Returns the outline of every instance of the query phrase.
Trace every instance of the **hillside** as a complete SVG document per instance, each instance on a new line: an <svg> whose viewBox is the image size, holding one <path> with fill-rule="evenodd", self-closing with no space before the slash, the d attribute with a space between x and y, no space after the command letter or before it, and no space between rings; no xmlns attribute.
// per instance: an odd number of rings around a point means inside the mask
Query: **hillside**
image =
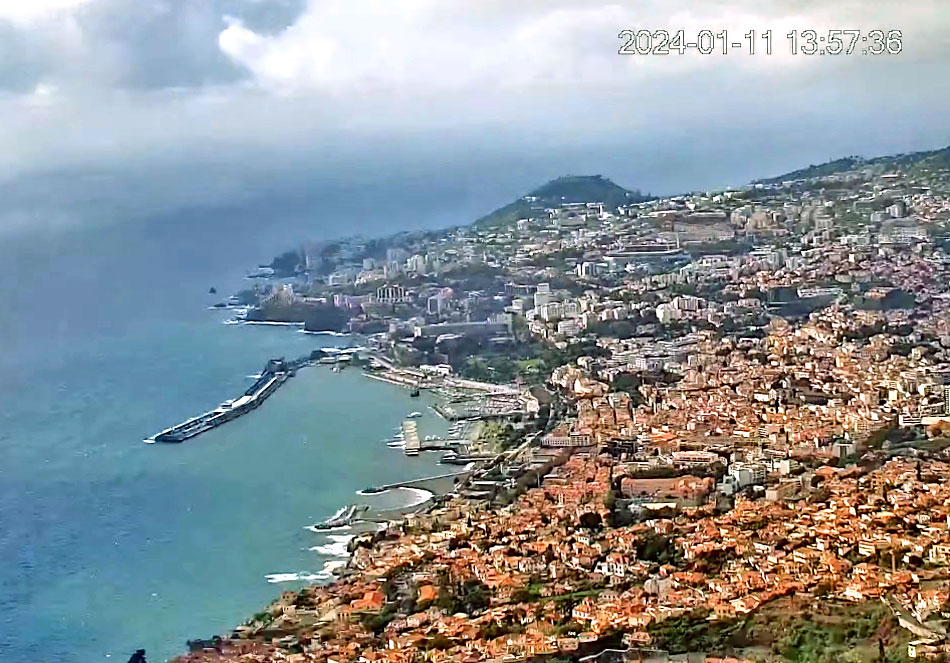
<svg viewBox="0 0 950 663"><path fill-rule="evenodd" d="M636 190L630 191L599 175L591 176L567 176L556 178L533 190L521 198L475 221L477 227L491 227L505 225L521 218L529 217L547 208L566 203L590 203L603 202L609 209L620 205L641 202L651 198Z"/></svg>
<svg viewBox="0 0 950 663"><path fill-rule="evenodd" d="M753 184L775 184L785 181L806 179L822 177L863 167L873 167L877 166L885 168L907 167L921 167L945 169L950 168L950 146L941 149L884 156L867 159L857 156L850 156L836 159L822 164L814 165L772 177L755 180Z"/></svg>

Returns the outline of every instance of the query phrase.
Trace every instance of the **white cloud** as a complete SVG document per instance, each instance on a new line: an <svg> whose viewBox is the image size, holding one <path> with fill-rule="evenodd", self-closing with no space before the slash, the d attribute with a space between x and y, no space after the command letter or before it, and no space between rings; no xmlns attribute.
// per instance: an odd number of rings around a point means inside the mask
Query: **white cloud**
<svg viewBox="0 0 950 663"><path fill-rule="evenodd" d="M591 83L600 64L614 70L627 65L614 58L616 33L632 15L630 11L612 3L588 7L554 6L526 13L518 9L501 12L496 2L470 3L412 0L396 3L382 0L311 0L306 10L293 25L276 35L258 35L233 18L218 39L222 51L252 74L255 80L266 89L296 93L306 92L345 93L356 91L394 91L402 95L428 91L469 89L482 86L492 89L535 85Z"/></svg>
<svg viewBox="0 0 950 663"><path fill-rule="evenodd" d="M218 37L222 52L247 70L262 88L289 94L391 92L400 95L463 90L475 92L567 86L578 88L643 82L691 71L761 71L822 65L821 59L791 54L785 35L790 29L905 28L910 45L924 51L938 43L948 20L935 20L941 0L922 0L909 7L847 0L831 4L812 0L766 3L750 0L659 0L582 2L524 0L515 6L508 0L480 0L476 3L445 0L309 0L306 9L292 25L277 34L259 34L232 18ZM728 30L731 42L740 41L748 30L773 30L773 55L754 57L741 53L705 56L696 53L618 57L618 32L623 28L684 30L687 40L695 40L699 30Z"/></svg>
<svg viewBox="0 0 950 663"><path fill-rule="evenodd" d="M79 8L81 6L92 2L95 0L0 0L0 19L6 19L18 23L27 23Z"/></svg>
<svg viewBox="0 0 950 663"><path fill-rule="evenodd" d="M759 0L353 0L308 0L295 18L291 1L278 18L262 22L247 10L280 4L269 0L85 0L0 0L0 30L17 10L17 35L28 35L34 70L0 92L0 175L78 163L100 163L239 147L332 152L341 143L378 141L411 144L420 135L445 145L513 142L512 135L526 145L578 147L594 138L604 144L646 135L670 152L686 148L728 130L753 144L795 131L819 145L823 139L805 132L835 123L858 142L884 137L896 116L902 131L926 145L938 128L930 120L950 106L950 80L941 75L949 44L941 37L950 27L950 14L940 11L941 0L898 4L860 1L788 0L764 3ZM676 31L773 29L776 53L772 56L716 55L619 56L619 30L642 27ZM896 58L812 58L788 55L785 34L790 28L895 27L905 30L905 52ZM193 76L163 76L192 68ZM218 63L227 75L215 74Z"/></svg>

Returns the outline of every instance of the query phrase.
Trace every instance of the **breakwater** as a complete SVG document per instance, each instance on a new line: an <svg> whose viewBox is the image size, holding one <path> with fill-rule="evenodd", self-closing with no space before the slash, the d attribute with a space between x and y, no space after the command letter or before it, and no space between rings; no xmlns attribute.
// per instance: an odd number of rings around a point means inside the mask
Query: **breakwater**
<svg viewBox="0 0 950 663"><path fill-rule="evenodd" d="M237 399L226 401L216 408L165 430L145 440L148 443L159 442L180 443L235 419L257 408L288 379L296 374L297 369L312 363L309 355L289 362L282 358L269 360L256 382Z"/></svg>

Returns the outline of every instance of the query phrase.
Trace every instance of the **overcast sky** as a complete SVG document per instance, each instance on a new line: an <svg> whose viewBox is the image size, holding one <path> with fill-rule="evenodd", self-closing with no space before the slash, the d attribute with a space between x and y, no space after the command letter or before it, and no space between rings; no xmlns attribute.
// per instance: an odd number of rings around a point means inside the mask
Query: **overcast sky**
<svg viewBox="0 0 950 663"><path fill-rule="evenodd" d="M595 170L652 191L723 185L843 154L874 154L950 144L950 8L945 0L625 0L465 0L0 0L0 180L19 183L48 172L173 172L209 163L245 183L259 172L283 164L348 164L359 172L407 166L436 170L469 159L491 169L513 162L526 176ZM728 28L734 39L750 29L774 31L774 54L618 56L621 28L685 29L686 34ZM785 34L792 29L901 29L904 51L898 56L791 56ZM210 196L215 187L192 185Z"/></svg>

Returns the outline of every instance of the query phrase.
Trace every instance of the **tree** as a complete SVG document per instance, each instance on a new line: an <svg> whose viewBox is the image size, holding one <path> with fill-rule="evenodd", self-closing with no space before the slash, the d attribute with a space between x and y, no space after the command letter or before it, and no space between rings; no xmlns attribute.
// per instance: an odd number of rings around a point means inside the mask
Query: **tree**
<svg viewBox="0 0 950 663"><path fill-rule="evenodd" d="M580 516L579 521L580 526L586 529L593 530L600 530L603 525L601 516L596 512L586 512Z"/></svg>
<svg viewBox="0 0 950 663"><path fill-rule="evenodd" d="M447 585L440 585L437 599L435 601L435 605L446 612L452 614L458 612L459 604L454 594Z"/></svg>
<svg viewBox="0 0 950 663"><path fill-rule="evenodd" d="M442 633L438 633L428 641L426 647L429 649L435 649L444 650L453 647L455 643Z"/></svg>
<svg viewBox="0 0 950 663"><path fill-rule="evenodd" d="M628 372L621 372L615 376L609 389L613 392L625 392L630 396L635 406L642 402L642 397L639 390L643 380L638 375Z"/></svg>
<svg viewBox="0 0 950 663"><path fill-rule="evenodd" d="M532 593L529 589L525 588L520 588L513 593L512 598L513 602L522 603L530 602L534 597Z"/></svg>
<svg viewBox="0 0 950 663"><path fill-rule="evenodd" d="M465 612L470 614L479 612L488 606L490 597L486 586L475 578L464 582L463 589L462 603L465 609Z"/></svg>

